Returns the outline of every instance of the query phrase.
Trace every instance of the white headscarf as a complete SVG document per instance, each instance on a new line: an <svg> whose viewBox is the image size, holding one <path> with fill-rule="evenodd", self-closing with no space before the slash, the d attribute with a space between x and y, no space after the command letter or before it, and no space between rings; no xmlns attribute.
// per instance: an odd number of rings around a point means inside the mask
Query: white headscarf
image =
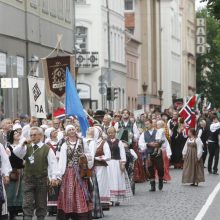
<svg viewBox="0 0 220 220"><path fill-rule="evenodd" d="M76 127L73 125L67 125L65 129L66 134L67 133L69 129L74 128Z"/></svg>
<svg viewBox="0 0 220 220"><path fill-rule="evenodd" d="M55 128L51 127L49 129L48 127L45 131L45 134L46 138L50 138L51 133L56 130Z"/></svg>
<svg viewBox="0 0 220 220"><path fill-rule="evenodd" d="M94 139L96 142L100 142L98 141L102 140L102 134L103 132L101 128L102 127L96 126L94 128Z"/></svg>

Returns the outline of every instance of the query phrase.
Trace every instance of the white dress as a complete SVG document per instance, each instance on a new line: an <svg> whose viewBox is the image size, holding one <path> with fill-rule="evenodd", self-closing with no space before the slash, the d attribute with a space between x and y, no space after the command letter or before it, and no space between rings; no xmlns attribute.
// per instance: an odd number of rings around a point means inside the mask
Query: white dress
<svg viewBox="0 0 220 220"><path fill-rule="evenodd" d="M121 160L118 160L112 159L109 161L108 162L108 169L109 181L110 191L111 201L114 202L119 202L123 201L126 195L126 187L125 176L125 172L121 171L120 164L122 162L126 163L126 155L124 147L122 142L120 140L118 145L119 147Z"/></svg>
<svg viewBox="0 0 220 220"><path fill-rule="evenodd" d="M103 166L95 166L95 170L98 184L99 190L100 199L101 203L106 203L110 202L110 196L109 179L107 169L107 167ZM95 140L91 141L89 145L90 151L92 152L93 156L94 159L95 155L97 149L100 145L102 143L102 139L100 139L96 141ZM103 147L104 154L101 159L107 161L111 159L111 154L108 143L106 141ZM97 157L96 159L98 159Z"/></svg>

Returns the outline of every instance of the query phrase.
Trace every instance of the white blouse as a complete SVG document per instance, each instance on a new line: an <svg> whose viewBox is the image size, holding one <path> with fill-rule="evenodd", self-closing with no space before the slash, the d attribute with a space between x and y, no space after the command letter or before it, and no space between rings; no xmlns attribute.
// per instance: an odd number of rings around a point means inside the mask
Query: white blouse
<svg viewBox="0 0 220 220"><path fill-rule="evenodd" d="M59 158L58 165L58 178L61 179L65 172L67 164L67 146L66 142L64 142L61 147ZM92 168L93 164L93 157L87 144L85 140L83 140L84 150L84 152L87 158L88 162L88 168ZM79 138L76 145L76 149L78 148L80 139L79 141ZM71 145L69 146L73 149L75 145Z"/></svg>
<svg viewBox="0 0 220 220"><path fill-rule="evenodd" d="M188 143L192 143L196 142L197 146L197 156L198 160L202 157L203 151L203 144L200 138L192 139L188 138L183 149L182 154L184 156L186 155L187 151L187 145Z"/></svg>
<svg viewBox="0 0 220 220"><path fill-rule="evenodd" d="M10 163L9 158L5 150L5 149L1 143L0 145L0 149L1 165L1 175L4 176L9 176L9 174L12 170L11 164Z"/></svg>
<svg viewBox="0 0 220 220"><path fill-rule="evenodd" d="M95 158L98 160L102 160L109 161L111 158L111 150L110 152L109 144L106 142L105 141L103 148L104 155L100 158ZM94 140L90 142L89 147L90 151L94 160L96 152L96 151L98 147L99 147L102 142L103 141L100 141L97 143L98 142Z"/></svg>

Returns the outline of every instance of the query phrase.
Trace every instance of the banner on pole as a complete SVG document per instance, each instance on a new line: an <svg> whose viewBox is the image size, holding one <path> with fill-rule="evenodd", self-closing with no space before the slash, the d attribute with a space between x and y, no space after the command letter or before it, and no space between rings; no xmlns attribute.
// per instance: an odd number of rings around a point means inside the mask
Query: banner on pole
<svg viewBox="0 0 220 220"><path fill-rule="evenodd" d="M46 118L45 99L45 83L43 78L38 78L29 76L28 78L29 88L30 107L31 116L34 116L38 118Z"/></svg>
<svg viewBox="0 0 220 220"><path fill-rule="evenodd" d="M69 55L71 56L60 56L42 59L43 71L45 78L47 93L47 94L52 97L56 97L59 101L60 100L64 97L65 93L65 75L66 67L69 67L71 72L74 78L75 76L75 60L73 55Z"/></svg>

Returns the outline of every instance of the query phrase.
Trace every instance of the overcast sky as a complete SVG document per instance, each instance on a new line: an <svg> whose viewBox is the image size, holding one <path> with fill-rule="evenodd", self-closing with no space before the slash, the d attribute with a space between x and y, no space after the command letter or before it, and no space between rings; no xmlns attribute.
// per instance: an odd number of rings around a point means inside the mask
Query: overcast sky
<svg viewBox="0 0 220 220"><path fill-rule="evenodd" d="M200 3L200 0L196 0L196 9L197 9L206 5L206 3Z"/></svg>

